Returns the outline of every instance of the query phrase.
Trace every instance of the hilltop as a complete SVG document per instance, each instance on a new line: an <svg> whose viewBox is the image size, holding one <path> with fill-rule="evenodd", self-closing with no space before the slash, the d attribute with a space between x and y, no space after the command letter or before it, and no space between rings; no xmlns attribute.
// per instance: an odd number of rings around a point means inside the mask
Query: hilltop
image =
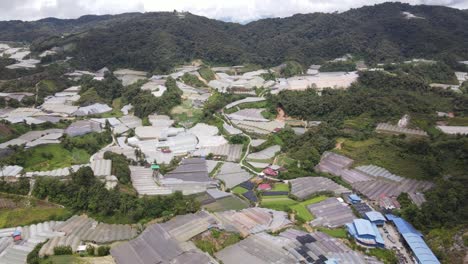
<svg viewBox="0 0 468 264"><path fill-rule="evenodd" d="M96 70L105 66L115 67L128 67L141 70L161 72L167 71L175 65L197 59L213 64L239 64L252 63L267 66L277 65L288 60L294 60L306 65L322 63L327 60L349 53L361 56L366 61L375 63L399 61L406 58L416 58L420 57L439 59L448 55L457 59L468 58L468 48L464 44L468 42L468 35L465 30L468 26L468 14L461 10L438 6L414 6L398 3L385 3L351 10L341 13L317 13L296 15L285 18L272 18L255 21L245 25L223 22L187 13L183 18L172 12L142 13L131 13L112 16L86 16L76 19L63 20L50 18L32 22L11 21L7 22L0 22L0 34L4 40L32 42L32 51L40 52L55 47L62 47L65 54L74 57L75 66Z"/></svg>

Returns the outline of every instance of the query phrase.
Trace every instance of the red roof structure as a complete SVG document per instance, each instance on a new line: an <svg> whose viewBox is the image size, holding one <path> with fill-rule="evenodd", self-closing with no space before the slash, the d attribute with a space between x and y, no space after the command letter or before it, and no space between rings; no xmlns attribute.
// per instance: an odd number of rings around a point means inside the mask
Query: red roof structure
<svg viewBox="0 0 468 264"><path fill-rule="evenodd" d="M271 185L266 183L262 183L264 184L260 184L257 188L259 190L264 190L262 191L271 190Z"/></svg>
<svg viewBox="0 0 468 264"><path fill-rule="evenodd" d="M268 167L264 169L263 172L265 175L269 176L276 177L278 176L278 172L274 170L271 168Z"/></svg>

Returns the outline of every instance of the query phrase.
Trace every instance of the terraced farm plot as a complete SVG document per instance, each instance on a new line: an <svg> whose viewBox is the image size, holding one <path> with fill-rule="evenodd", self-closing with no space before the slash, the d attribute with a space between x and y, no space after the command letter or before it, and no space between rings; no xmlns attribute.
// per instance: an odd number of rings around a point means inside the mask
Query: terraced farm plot
<svg viewBox="0 0 468 264"><path fill-rule="evenodd" d="M248 203L240 198L239 198L235 196L230 196L225 198L217 200L216 202L211 203L204 206L205 209L211 212L217 212L231 210L239 210L244 209L248 207Z"/></svg>
<svg viewBox="0 0 468 264"><path fill-rule="evenodd" d="M310 221L314 219L314 217L309 211L307 208L308 205L320 202L328 198L329 197L323 196L319 196L312 198L302 202L290 206L291 210L295 211L298 217L305 221Z"/></svg>
<svg viewBox="0 0 468 264"><path fill-rule="evenodd" d="M285 195L280 195L282 196L266 196L262 197L261 206L266 208L283 211L288 211L289 207L298 203L294 200Z"/></svg>
<svg viewBox="0 0 468 264"><path fill-rule="evenodd" d="M232 192L236 194L240 194L240 195L247 192L248 190L242 187L238 186L234 188L233 187Z"/></svg>
<svg viewBox="0 0 468 264"><path fill-rule="evenodd" d="M275 184L274 184L272 189L269 191L289 191L289 185L284 183L277 183Z"/></svg>
<svg viewBox="0 0 468 264"><path fill-rule="evenodd" d="M29 149L24 152L21 156L23 156L25 161L24 167L26 171L38 171L51 170L60 168L69 167L75 164L83 164L88 162L90 157L88 153L84 150L80 149L73 149L71 152L63 147L61 144L53 144L49 145L44 145Z"/></svg>

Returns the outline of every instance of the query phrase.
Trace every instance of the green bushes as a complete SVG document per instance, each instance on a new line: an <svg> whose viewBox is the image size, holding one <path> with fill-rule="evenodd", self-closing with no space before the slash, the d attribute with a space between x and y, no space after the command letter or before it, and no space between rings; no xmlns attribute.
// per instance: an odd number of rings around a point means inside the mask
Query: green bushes
<svg viewBox="0 0 468 264"><path fill-rule="evenodd" d="M58 246L54 247L54 255L69 255L73 254L73 251L71 247L69 246Z"/></svg>
<svg viewBox="0 0 468 264"><path fill-rule="evenodd" d="M116 176L120 183L125 184L131 183L130 182L131 178L130 177L130 171L127 158L122 154L117 154L109 151L104 153L104 159L108 159L112 160L112 175Z"/></svg>
<svg viewBox="0 0 468 264"><path fill-rule="evenodd" d="M186 84L195 87L201 88L206 86L197 76L187 73L185 73L181 78L181 80Z"/></svg>
<svg viewBox="0 0 468 264"><path fill-rule="evenodd" d="M282 68L281 74L285 77L290 77L301 74L304 72L303 68L301 64L295 61L288 61L283 69Z"/></svg>
<svg viewBox="0 0 468 264"><path fill-rule="evenodd" d="M145 117L155 112L159 114L169 114L172 108L182 103L182 97L181 99L182 92L177 86L176 82L173 78L169 77L166 81L166 85L167 89L161 97L153 97L150 91L139 91L136 95L132 94L133 99L125 99L133 105L134 105L134 114L141 118Z"/></svg>
<svg viewBox="0 0 468 264"><path fill-rule="evenodd" d="M350 61L340 61L336 62L329 62L325 63L320 67L320 71L323 72L337 72L341 71L348 72L355 71L356 69L356 65L354 62Z"/></svg>
<svg viewBox="0 0 468 264"><path fill-rule="evenodd" d="M86 253L90 256L94 256L96 251L95 247L91 245L88 245L86 248Z"/></svg>
<svg viewBox="0 0 468 264"><path fill-rule="evenodd" d="M144 197L142 198L122 192L117 189L109 190L105 189L105 184L95 177L92 171L89 167L84 167L72 174L71 181L60 181L59 179L43 177L37 179L32 194L39 199L43 199L48 198L49 201L61 204L69 208L75 212L86 212L93 217L97 219L103 219L107 222L118 223L133 223L148 220L159 217L190 213L198 210L201 205L191 197L185 197L179 192L166 196Z"/></svg>
<svg viewBox="0 0 468 264"><path fill-rule="evenodd" d="M215 74L209 67L203 66L198 71L201 77L208 82L215 79Z"/></svg>
<svg viewBox="0 0 468 264"><path fill-rule="evenodd" d="M99 246L97 249L97 256L105 256L109 255L110 251L110 247L108 246Z"/></svg>
<svg viewBox="0 0 468 264"><path fill-rule="evenodd" d="M28 178L22 177L16 182L9 182L5 181L3 177L1 177L0 182L0 192L12 193L13 194L26 195L29 193L30 187L30 183Z"/></svg>
<svg viewBox="0 0 468 264"><path fill-rule="evenodd" d="M61 143L64 147L66 149L71 151L75 148L80 149L84 149L89 154L93 154L100 150L104 146L112 142L112 137L110 131L105 131L101 133L94 132L83 136L75 137L65 137Z"/></svg>
<svg viewBox="0 0 468 264"><path fill-rule="evenodd" d="M39 252L42 247L48 241L45 241L45 242L37 244L34 248L27 256L27 264L39 264L40 262Z"/></svg>

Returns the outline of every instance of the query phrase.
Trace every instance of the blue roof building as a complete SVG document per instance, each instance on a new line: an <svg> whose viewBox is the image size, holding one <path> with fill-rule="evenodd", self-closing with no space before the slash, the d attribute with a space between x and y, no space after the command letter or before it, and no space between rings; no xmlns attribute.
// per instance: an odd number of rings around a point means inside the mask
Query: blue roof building
<svg viewBox="0 0 468 264"><path fill-rule="evenodd" d="M386 216L388 220L393 222L397 229L404 239L406 243L412 251L415 258L418 264L441 264L437 258L425 242L421 233L414 228L410 223L401 218L391 214L387 214Z"/></svg>
<svg viewBox="0 0 468 264"><path fill-rule="evenodd" d="M378 225L376 226L381 226L385 224L386 218L379 212L375 211L365 212L365 217L374 224Z"/></svg>
<svg viewBox="0 0 468 264"><path fill-rule="evenodd" d="M348 196L350 201L352 204L359 203L362 201L360 197L358 195L354 194L351 194Z"/></svg>
<svg viewBox="0 0 468 264"><path fill-rule="evenodd" d="M346 224L347 230L354 238L357 242L365 246L372 247L384 247L385 245L384 241L376 225L365 219L356 219L351 223Z"/></svg>

